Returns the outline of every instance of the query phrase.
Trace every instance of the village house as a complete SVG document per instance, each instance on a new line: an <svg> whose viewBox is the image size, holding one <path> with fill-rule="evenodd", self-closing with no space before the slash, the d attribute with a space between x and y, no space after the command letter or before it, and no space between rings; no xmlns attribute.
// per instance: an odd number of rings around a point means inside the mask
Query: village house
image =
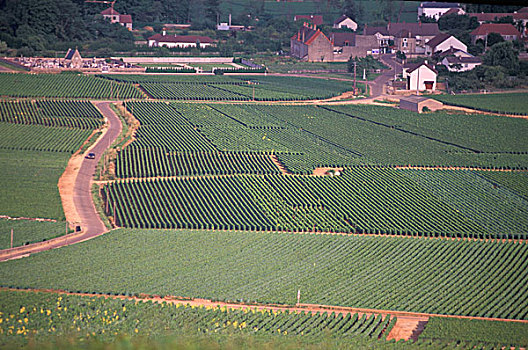
<svg viewBox="0 0 528 350"><path fill-rule="evenodd" d="M357 23L345 15L342 15L342 16L335 20L333 24L333 28L337 29L341 29L346 28L356 31L358 27Z"/></svg>
<svg viewBox="0 0 528 350"><path fill-rule="evenodd" d="M377 40L375 36L367 36L349 32L335 32L330 34L329 38L333 46L334 56L333 61L348 61L350 57L366 57L367 55L372 53L372 49L377 49Z"/></svg>
<svg viewBox="0 0 528 350"><path fill-rule="evenodd" d="M461 9L461 5L457 3L441 2L422 2L418 8L418 21L423 16L433 18L437 21L443 15L447 12L453 9Z"/></svg>
<svg viewBox="0 0 528 350"><path fill-rule="evenodd" d="M334 56L333 53L333 46L329 38L314 25L304 23L302 27L299 29L298 33L291 37L290 41L291 55L298 58L312 62L321 61L333 61Z"/></svg>
<svg viewBox="0 0 528 350"><path fill-rule="evenodd" d="M497 33L501 35L506 41L512 41L520 39L521 35L517 29L513 25L505 23L486 23L481 25L470 33L472 43L475 44L478 39L483 40L485 43L487 40L487 36L491 33Z"/></svg>
<svg viewBox="0 0 528 350"><path fill-rule="evenodd" d="M512 17L513 20L517 27L520 31L522 37L528 37L528 12L520 12L509 13L469 13L468 15L471 17L476 17L479 24L490 23L506 17Z"/></svg>
<svg viewBox="0 0 528 350"><path fill-rule="evenodd" d="M322 15L295 15L294 17L294 21L301 21L313 24L314 25L319 26L324 24Z"/></svg>
<svg viewBox="0 0 528 350"><path fill-rule="evenodd" d="M379 27L369 27L367 24L364 29L364 35L375 35L378 41L379 49L380 53L386 53L391 51L391 41L394 41L394 48L408 53L425 54L425 43L432 39L440 33L437 23L404 23L390 23L385 26ZM411 38L414 40L409 40Z"/></svg>
<svg viewBox="0 0 528 350"><path fill-rule="evenodd" d="M425 53L430 56L436 53L446 51L452 49L457 49L466 52L467 50L467 46L455 37L451 35L442 33L436 36L425 44Z"/></svg>
<svg viewBox="0 0 528 350"><path fill-rule="evenodd" d="M132 19L131 15L122 15L112 8L108 8L100 13L103 17L103 18L107 19L111 21L111 23L118 23L123 26L127 28L128 30L132 30Z"/></svg>
<svg viewBox="0 0 528 350"><path fill-rule="evenodd" d="M407 90L412 90L425 91L423 90L436 91L436 81L438 73L431 64L426 61L416 64L408 64L404 65L403 70L403 78L407 80Z"/></svg>
<svg viewBox="0 0 528 350"><path fill-rule="evenodd" d="M214 45L213 39L209 37L205 36L199 36L189 35L185 36L171 35L167 35L164 30L163 34L156 34L148 38L148 46L151 47L183 48L190 48L194 47L203 48L208 47Z"/></svg>
<svg viewBox="0 0 528 350"><path fill-rule="evenodd" d="M475 57L473 56L467 57L447 56L442 59L441 63L451 72L462 72L471 70L478 66L482 64L482 59L479 57Z"/></svg>

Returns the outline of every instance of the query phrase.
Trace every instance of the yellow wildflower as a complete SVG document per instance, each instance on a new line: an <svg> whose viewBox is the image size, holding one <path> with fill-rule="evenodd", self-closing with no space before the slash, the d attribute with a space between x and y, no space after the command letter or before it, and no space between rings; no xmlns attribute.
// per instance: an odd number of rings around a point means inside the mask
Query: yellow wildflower
<svg viewBox="0 0 528 350"><path fill-rule="evenodd" d="M20 309L20 313L24 313L26 309L24 308L26 307L21 307Z"/></svg>

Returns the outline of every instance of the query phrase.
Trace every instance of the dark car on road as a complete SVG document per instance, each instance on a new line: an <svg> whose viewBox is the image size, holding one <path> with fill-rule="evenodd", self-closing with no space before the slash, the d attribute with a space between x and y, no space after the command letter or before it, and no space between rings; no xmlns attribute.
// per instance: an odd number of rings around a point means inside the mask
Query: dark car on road
<svg viewBox="0 0 528 350"><path fill-rule="evenodd" d="M84 158L89 159L95 159L95 153L91 152Z"/></svg>

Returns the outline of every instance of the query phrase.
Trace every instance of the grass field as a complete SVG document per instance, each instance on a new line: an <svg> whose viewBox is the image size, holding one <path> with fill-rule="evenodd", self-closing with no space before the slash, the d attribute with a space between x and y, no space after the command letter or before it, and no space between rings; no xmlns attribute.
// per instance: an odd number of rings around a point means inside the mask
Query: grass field
<svg viewBox="0 0 528 350"><path fill-rule="evenodd" d="M444 103L498 113L508 113L524 115L528 115L528 93L494 93L492 94L479 94L457 95L440 95L434 97Z"/></svg>
<svg viewBox="0 0 528 350"><path fill-rule="evenodd" d="M0 249L5 249L10 248L10 242L11 230L13 230L13 247L24 245L28 243L38 242L43 240L52 238L66 233L66 222L62 221L54 222L40 221L20 220L0 219Z"/></svg>
<svg viewBox="0 0 528 350"><path fill-rule="evenodd" d="M59 179L62 174L71 155L67 153L57 152L43 152L0 149L0 175L2 179L2 186L0 186L0 214L15 217L32 217L65 220L57 185Z"/></svg>
<svg viewBox="0 0 528 350"><path fill-rule="evenodd" d="M297 292L301 288L301 302L396 310L524 319L528 319L526 274L528 249L525 244L376 237L355 237L277 233L146 230L117 230L92 240L57 250L43 252L24 259L0 263L0 285L40 288L57 288L71 291L113 293L142 293L206 298L247 302L252 301L295 304Z"/></svg>

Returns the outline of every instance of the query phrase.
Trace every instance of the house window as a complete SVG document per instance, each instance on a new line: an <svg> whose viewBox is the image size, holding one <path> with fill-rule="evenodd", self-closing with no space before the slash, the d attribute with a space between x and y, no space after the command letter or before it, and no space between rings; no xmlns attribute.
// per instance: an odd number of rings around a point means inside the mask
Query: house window
<svg viewBox="0 0 528 350"><path fill-rule="evenodd" d="M425 87L428 90L432 90L433 88L433 86L434 82L432 81L424 81Z"/></svg>
<svg viewBox="0 0 528 350"><path fill-rule="evenodd" d="M349 43L349 41L345 41L344 44L344 46L350 46Z"/></svg>
<svg viewBox="0 0 528 350"><path fill-rule="evenodd" d="M405 40L402 45L402 47L407 47L407 43Z"/></svg>

